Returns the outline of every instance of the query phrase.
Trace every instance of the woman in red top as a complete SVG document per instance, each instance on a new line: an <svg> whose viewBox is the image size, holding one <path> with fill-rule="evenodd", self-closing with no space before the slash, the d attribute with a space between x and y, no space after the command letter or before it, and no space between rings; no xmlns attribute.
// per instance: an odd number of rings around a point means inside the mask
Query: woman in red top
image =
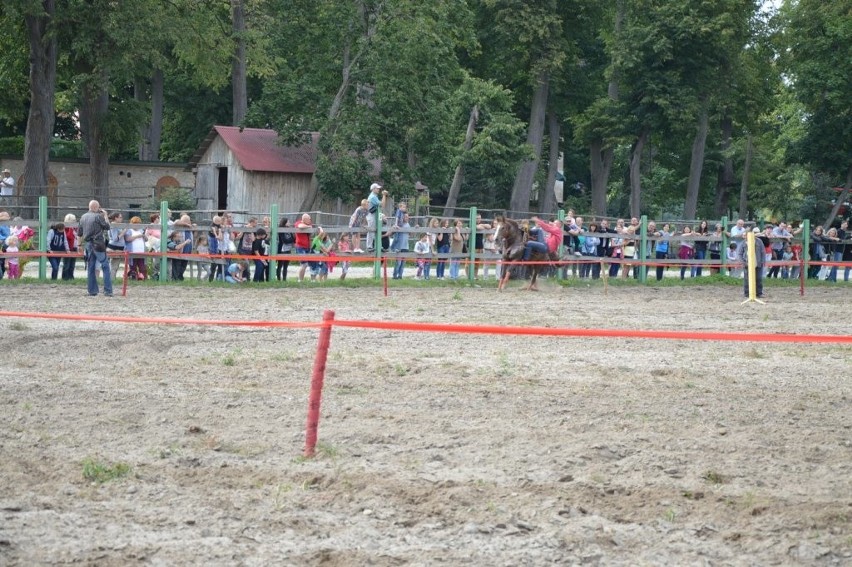
<svg viewBox="0 0 852 567"><path fill-rule="evenodd" d="M312 221L310 215L305 213L299 221L294 225L297 230L295 234L295 252L299 255L308 255L312 253L311 248L311 241L313 230ZM311 263L306 260L300 260L301 265L298 276L298 281L301 283L304 279L305 272ZM314 280L315 276L312 275L311 279Z"/></svg>
<svg viewBox="0 0 852 567"><path fill-rule="evenodd" d="M65 231L65 236L70 254L76 254L78 250L76 227L67 226L71 223L76 224L77 220L74 214L69 213L64 217ZM70 255L63 258L62 277L63 280L70 280L74 279L74 274L76 263L76 256Z"/></svg>

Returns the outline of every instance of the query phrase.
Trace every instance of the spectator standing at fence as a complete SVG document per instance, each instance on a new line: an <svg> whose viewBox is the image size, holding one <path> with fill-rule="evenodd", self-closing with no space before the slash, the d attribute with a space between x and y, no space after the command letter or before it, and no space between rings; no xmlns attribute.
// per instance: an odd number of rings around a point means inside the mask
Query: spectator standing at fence
<svg viewBox="0 0 852 567"><path fill-rule="evenodd" d="M344 232L336 244L336 248L339 255L346 256L353 252L350 235ZM341 272L340 277L341 281L345 280L349 270L351 262L347 260L340 261L340 268Z"/></svg>
<svg viewBox="0 0 852 567"><path fill-rule="evenodd" d="M269 243L267 231L263 228L258 228L252 246L252 252L255 268L253 282L264 282L269 281L269 266L268 262L269 252Z"/></svg>
<svg viewBox="0 0 852 567"><path fill-rule="evenodd" d="M438 232L440 229L440 221L435 216L428 222L427 231L427 237L430 248L431 255L438 253ZM431 258L429 263L426 267L427 269L426 274L428 277L431 266Z"/></svg>
<svg viewBox="0 0 852 567"><path fill-rule="evenodd" d="M667 258L670 246L670 238L673 234L668 223L665 223L660 231L655 231L654 236L658 238L655 247L655 258L659 261ZM666 266L661 264L656 267L656 277L657 281L662 280Z"/></svg>
<svg viewBox="0 0 852 567"><path fill-rule="evenodd" d="M172 225L173 232L179 233L180 237L179 241L182 243L175 252L184 257L177 257L172 259L172 278L177 281L184 281L185 274L189 261L185 256L192 253L193 241L192 224L191 217L184 213L177 222L176 220Z"/></svg>
<svg viewBox="0 0 852 567"><path fill-rule="evenodd" d="M0 179L0 205L9 206L12 204L12 199L15 193L15 181L11 174L11 171L7 168L5 168L2 173L2 179Z"/></svg>
<svg viewBox="0 0 852 567"><path fill-rule="evenodd" d="M701 220L698 227L692 232L696 239L694 242L694 259L699 260L704 260L707 256L708 246L709 242L705 239L709 236L709 226L707 220ZM700 277L702 274L702 266L699 263L691 268L691 277Z"/></svg>
<svg viewBox="0 0 852 567"><path fill-rule="evenodd" d="M77 231L86 249L88 258L87 271L87 291L90 296L96 296L99 292L97 277L97 269L99 265L103 275L103 291L105 296L111 297L113 292L110 268L106 253L106 246L104 231L110 230L110 225L106 211L101 209L98 201L92 200L89 204L88 211L81 217Z"/></svg>
<svg viewBox="0 0 852 567"><path fill-rule="evenodd" d="M333 243L328 234L319 226L318 231L311 244L312 253L321 256L326 257L330 256L333 249ZM311 267L311 278L313 281L316 277L321 282L326 281L329 270L329 262L326 258L320 261L312 262Z"/></svg>
<svg viewBox="0 0 852 567"><path fill-rule="evenodd" d="M737 244L732 242L729 245L726 251L726 258L729 264L728 270L729 276L737 278L742 275L742 268L739 264L738 253L739 248Z"/></svg>
<svg viewBox="0 0 852 567"><path fill-rule="evenodd" d="M483 241L483 247L485 260L483 268L483 278L486 279L489 277L490 269L493 262L496 267L495 270L497 279L500 279L499 270L499 264L496 263L498 258L497 245L494 232L486 234ZM426 279L428 279L428 262L427 264Z"/></svg>
<svg viewBox="0 0 852 567"><path fill-rule="evenodd" d="M435 242L436 249L438 254L449 254L451 249L452 239L454 232L450 232L449 219L440 220L440 232L436 231ZM447 262L447 258L438 258L436 269L436 276L438 280L444 280Z"/></svg>
<svg viewBox="0 0 852 567"><path fill-rule="evenodd" d="M688 261L694 259L695 247L695 241L690 239L693 235L691 227L685 225L682 235L685 239L681 240L678 255L679 259ZM685 273L689 268L689 264L682 264L680 271L680 279L685 280Z"/></svg>
<svg viewBox="0 0 852 567"><path fill-rule="evenodd" d="M398 254L404 254L409 252L409 232L410 226L408 213L403 211L402 217L398 217L400 224L394 226L395 233L391 247L392 251ZM405 258L397 258L393 272L393 279L402 279L404 270L405 262Z"/></svg>
<svg viewBox="0 0 852 567"><path fill-rule="evenodd" d="M65 237L70 255L63 258L62 269L62 280L70 280L74 279L74 273L76 265L76 254L78 250L78 240L75 228L69 225L77 222L76 216L69 212L64 218L65 230Z"/></svg>
<svg viewBox="0 0 852 567"><path fill-rule="evenodd" d="M826 242L825 237L824 230L822 225L818 225L814 229L811 235L810 256L811 263L808 269L807 277L810 279L818 278L820 274L822 266L814 264L817 262L824 262L826 258L825 249Z"/></svg>
<svg viewBox="0 0 852 567"><path fill-rule="evenodd" d="M795 256L792 247L789 242L784 245L785 247L782 252L782 256L781 260L786 264L781 267L781 277L786 280L790 278L790 267L787 263L794 261Z"/></svg>
<svg viewBox="0 0 852 567"><path fill-rule="evenodd" d="M734 242L737 246L737 253L740 249L743 246L745 237L747 230L745 226L745 221L742 219L738 219L733 227L732 226L728 234L728 235Z"/></svg>
<svg viewBox="0 0 852 567"><path fill-rule="evenodd" d="M278 235L278 248L277 253L280 255L291 255L295 241L295 235L291 232L287 232L279 230ZM276 271L276 279L282 281L287 281L287 274L290 258L281 259L277 262ZM288 217L283 217L279 222L279 229L288 229L289 223Z"/></svg>
<svg viewBox="0 0 852 567"><path fill-rule="evenodd" d="M840 246L841 252L840 261L847 263L852 262L852 242L849 242L852 237L852 233L849 229L849 220L845 220L841 222L840 230L838 230L838 237L842 242ZM844 281L849 281L850 271L852 271L852 267L846 266L844 269Z"/></svg>
<svg viewBox="0 0 852 567"><path fill-rule="evenodd" d="M367 229L367 252L374 251L374 244L377 228L377 221L380 221L380 214L381 210L386 204L388 193L379 183L373 183L370 188L370 193L367 198L368 202ZM378 196L381 192L381 198Z"/></svg>
<svg viewBox="0 0 852 567"><path fill-rule="evenodd" d="M130 255L130 264L128 270L128 278L142 280L146 279L147 275L147 268L146 259L143 255L146 250L147 231L141 228L141 217L135 216L130 219L131 227L125 231L125 245L127 250ZM154 260L154 264L157 265L157 260Z"/></svg>
<svg viewBox="0 0 852 567"><path fill-rule="evenodd" d="M296 232L295 235L295 248L296 254L303 255L308 255L312 254L311 247L311 243L313 231L312 219L308 213L304 213L299 221L295 225ZM307 258L300 259L300 267L298 275L298 282L303 283L305 273L310 266L311 269L311 281L315 281L313 262L309 262Z"/></svg>
<svg viewBox="0 0 852 567"><path fill-rule="evenodd" d="M196 261L196 277L197 281L207 280L210 275L210 269L211 263L209 257L210 253L209 238L207 234L201 233L195 239L195 250L199 257Z"/></svg>
<svg viewBox="0 0 852 567"><path fill-rule="evenodd" d="M416 279L423 279L428 280L429 278L428 265L430 261L431 249L428 234L424 233L415 244L414 251L418 256L416 261L417 263Z"/></svg>
<svg viewBox="0 0 852 567"><path fill-rule="evenodd" d="M361 235L367 225L367 221L369 208L369 201L364 198L352 214L349 221L350 237L352 243L354 247L350 252L357 253L363 253L363 249L361 249Z"/></svg>
<svg viewBox="0 0 852 567"><path fill-rule="evenodd" d="M782 262L784 253L785 246L791 242L792 235L789 231L785 222L781 221L772 231L772 239L770 246L772 252L773 260ZM781 265L773 265L769 270L767 276L773 278L778 278L781 269Z"/></svg>
<svg viewBox="0 0 852 567"><path fill-rule="evenodd" d="M587 233L582 237L580 250L583 260L580 266L580 272L579 277L584 279L590 277L597 279L600 275L600 264L594 259L597 257L600 238L597 236L598 230L598 223L594 222L590 222L588 226Z"/></svg>
<svg viewBox="0 0 852 567"><path fill-rule="evenodd" d="M253 217L248 220L243 231L233 233L236 235L235 240L237 244L237 254L241 256L252 256L253 245L255 238L255 232L257 225L257 218ZM248 259L242 258L246 260L244 268L246 270L243 276L244 280L249 281L251 276Z"/></svg>
<svg viewBox="0 0 852 567"><path fill-rule="evenodd" d="M720 272L721 256L723 232L721 223L717 223L714 227L714 231L711 236L713 238L707 243L707 247L711 264L710 272L712 276Z"/></svg>
<svg viewBox="0 0 852 567"><path fill-rule="evenodd" d="M211 282L215 279L224 280L224 264L219 256L222 252L219 246L221 238L221 226L222 218L218 214L212 217L210 229L207 233L208 253L210 256L210 268L208 277L208 281Z"/></svg>
<svg viewBox="0 0 852 567"><path fill-rule="evenodd" d="M119 273L119 269L122 258L119 253L125 251L125 241L124 236L127 230L113 226L109 231L109 236L107 244L107 248L114 253L110 260L111 272L115 277ZM118 212L113 212L108 217L111 224L118 223L120 224L123 220L122 213Z"/></svg>
<svg viewBox="0 0 852 567"><path fill-rule="evenodd" d="M60 222L53 225L47 235L47 238L50 251L66 254L70 252L65 234L65 224ZM51 266L51 280L57 280L60 272L60 268L61 258L56 256L49 256L48 259Z"/></svg>
<svg viewBox="0 0 852 567"><path fill-rule="evenodd" d="M6 254L8 279L18 279L21 277L19 256L15 255L19 252L19 241L18 237L14 235L11 235L5 239L5 250Z"/></svg>
<svg viewBox="0 0 852 567"><path fill-rule="evenodd" d="M460 267L460 257L463 252L465 239L462 231L464 224L461 219L457 219L451 236L450 253L452 256L450 260L450 279L454 280L458 279Z"/></svg>
<svg viewBox="0 0 852 567"><path fill-rule="evenodd" d="M11 234L11 227L8 225L0 225L0 246L5 245L5 241ZM0 256L0 279L2 279L6 271L6 261L5 257ZM0 211L0 222L8 222L10 219L10 214L6 211Z"/></svg>
<svg viewBox="0 0 852 567"><path fill-rule="evenodd" d="M634 259L636 246L635 231L635 227L631 224L624 229L622 243L622 257L626 260ZM628 279L632 264L628 262L624 264L622 271L622 279Z"/></svg>
<svg viewBox="0 0 852 567"><path fill-rule="evenodd" d="M484 222L481 215L477 213L474 238L474 243L475 259L473 271L474 271L474 279L478 279L478 274L479 268L482 263L481 257L484 253L484 231L489 230L492 228L491 224Z"/></svg>
<svg viewBox="0 0 852 567"><path fill-rule="evenodd" d="M825 236L825 253L826 261L831 262L835 260L838 248L840 247L840 240L838 236L838 232L836 228L832 227L827 232ZM836 264L831 266L824 266L822 272L826 281L837 282L837 268Z"/></svg>

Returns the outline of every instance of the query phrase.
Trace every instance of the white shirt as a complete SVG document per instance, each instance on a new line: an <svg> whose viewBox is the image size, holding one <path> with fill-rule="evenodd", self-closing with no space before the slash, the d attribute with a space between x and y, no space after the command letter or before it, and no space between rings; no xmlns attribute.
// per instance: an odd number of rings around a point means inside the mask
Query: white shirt
<svg viewBox="0 0 852 567"><path fill-rule="evenodd" d="M0 180L0 196L10 196L14 195L15 179L10 175Z"/></svg>

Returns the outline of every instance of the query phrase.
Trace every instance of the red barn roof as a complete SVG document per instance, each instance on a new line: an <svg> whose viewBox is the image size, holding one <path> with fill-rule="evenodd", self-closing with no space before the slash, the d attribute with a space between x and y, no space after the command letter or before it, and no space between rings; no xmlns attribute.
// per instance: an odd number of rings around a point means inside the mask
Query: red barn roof
<svg viewBox="0 0 852 567"><path fill-rule="evenodd" d="M222 126L214 126L188 163L190 167L195 167L218 134L236 157L243 169L249 171L287 173L314 173L316 164L318 133L312 133L310 143L299 146L283 146L278 143L278 136L275 131L267 129L245 128Z"/></svg>

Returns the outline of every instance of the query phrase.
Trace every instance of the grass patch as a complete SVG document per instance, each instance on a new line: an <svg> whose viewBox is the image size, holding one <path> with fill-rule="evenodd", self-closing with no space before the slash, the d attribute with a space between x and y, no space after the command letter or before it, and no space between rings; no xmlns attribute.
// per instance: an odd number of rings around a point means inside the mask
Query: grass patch
<svg viewBox="0 0 852 567"><path fill-rule="evenodd" d="M702 478L707 482L715 485L719 485L723 484L728 481L725 476L715 471L709 470L702 475Z"/></svg>
<svg viewBox="0 0 852 567"><path fill-rule="evenodd" d="M19 321L15 321L11 323L10 322L9 328L10 330L15 331L26 331L30 329L30 327L24 323Z"/></svg>
<svg viewBox="0 0 852 567"><path fill-rule="evenodd" d="M115 480L127 476L130 472L130 466L125 463L120 463L110 464L97 461L91 458L88 458L83 461L83 478L91 482L104 483L108 481Z"/></svg>

